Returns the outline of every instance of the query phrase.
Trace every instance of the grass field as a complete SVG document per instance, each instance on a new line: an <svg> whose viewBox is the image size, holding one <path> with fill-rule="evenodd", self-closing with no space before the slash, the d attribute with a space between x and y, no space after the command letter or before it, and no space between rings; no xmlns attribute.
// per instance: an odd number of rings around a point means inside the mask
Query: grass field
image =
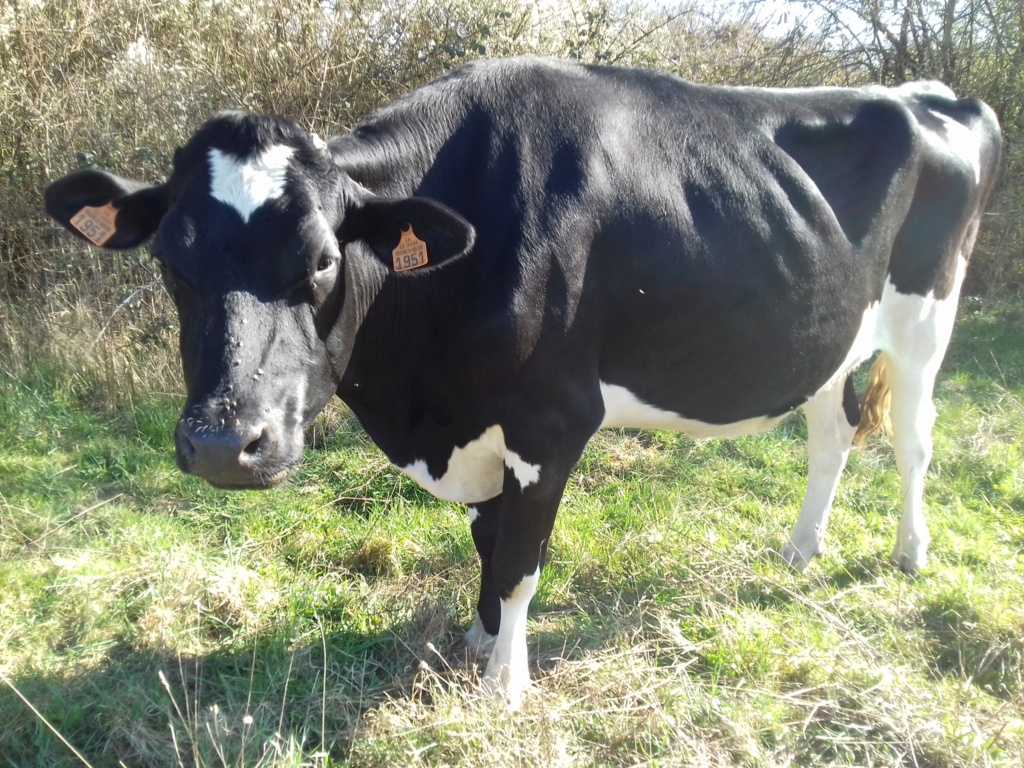
<svg viewBox="0 0 1024 768"><path fill-rule="evenodd" d="M319 425L328 433L288 487L269 493L223 493L180 475L174 466L171 437L179 396L150 394L110 413L99 394L69 372L36 364L0 384L0 765L257 765L446 766L582 765L911 766L1020 765L1024 757L1024 444L1024 309L967 300L939 383L936 453L925 499L934 543L928 569L910 580L886 564L896 531L900 482L885 438L852 455L832 517L829 552L800 576L773 556L784 541L804 491L804 423L798 415L773 432L738 440L697 443L669 432L609 431L594 438L568 486L529 628L535 687L521 712L513 714L481 692L478 666L466 660L460 632L472 619L477 567L464 508L433 499L390 466L341 409Z"/></svg>

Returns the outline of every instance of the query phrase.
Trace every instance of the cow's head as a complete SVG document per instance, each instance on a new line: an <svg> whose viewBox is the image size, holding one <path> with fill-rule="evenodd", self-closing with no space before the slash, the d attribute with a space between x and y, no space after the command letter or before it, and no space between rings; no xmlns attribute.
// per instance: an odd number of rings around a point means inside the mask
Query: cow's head
<svg viewBox="0 0 1024 768"><path fill-rule="evenodd" d="M177 153L167 183L154 186L91 170L73 173L46 188L46 212L74 233L108 249L130 249L149 242L180 315L180 349L188 397L174 436L179 466L223 488L259 488L277 485L302 455L303 429L330 400L346 368L359 325L382 284L393 277L392 252L408 227L426 244L430 272L471 248L475 232L464 219L438 203L423 198L387 199L375 196L352 180L340 167L324 143L283 118L224 112L209 119Z"/></svg>

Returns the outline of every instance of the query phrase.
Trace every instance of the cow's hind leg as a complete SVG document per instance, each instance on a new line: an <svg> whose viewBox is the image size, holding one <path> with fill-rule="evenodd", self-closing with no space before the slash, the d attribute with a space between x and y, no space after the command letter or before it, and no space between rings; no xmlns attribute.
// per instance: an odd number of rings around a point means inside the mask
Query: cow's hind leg
<svg viewBox="0 0 1024 768"><path fill-rule="evenodd" d="M801 510L788 542L782 552L783 558L796 569L803 570L812 557L823 552L827 523L839 480L847 460L858 421L858 412L856 398L850 378L844 377L818 393L804 405L808 430L808 486Z"/></svg>
<svg viewBox="0 0 1024 768"><path fill-rule="evenodd" d="M929 358L904 350L904 354L897 356L883 354L881 361L884 366L882 373L890 390L893 443L897 466L902 482L902 510L896 542L891 557L893 564L908 574L916 574L925 566L930 538L924 516L923 499L925 477L932 454L932 431L936 414L932 399L932 392L941 356L941 351ZM926 340L920 349L921 354L932 347Z"/></svg>
<svg viewBox="0 0 1024 768"><path fill-rule="evenodd" d="M904 349L901 354L886 357L886 375L891 392L891 416L895 457L902 483L903 503L897 538L891 557L892 562L906 574L916 574L925 566L930 538L924 516L923 498L925 477L932 455L932 430L936 415L932 399L934 383L949 336L948 331L938 340L932 332L941 330L933 327L920 334L920 344L915 350Z"/></svg>
<svg viewBox="0 0 1024 768"><path fill-rule="evenodd" d="M902 483L903 502L898 534L892 557L892 562L905 573L916 574L926 564L929 536L924 516L923 501L924 483L932 452L932 430L936 414L932 399L935 380L952 332L959 290L965 268L965 261L960 258L954 287L950 295L944 298L899 293L889 288L881 301L886 340L882 358L891 395L891 419L896 460Z"/></svg>
<svg viewBox="0 0 1024 768"><path fill-rule="evenodd" d="M924 482L932 453L932 433L936 412L931 399L936 371L926 367L916 367L912 362L905 359L899 362L893 358L885 357L886 376L891 392L891 415L894 447L897 466L901 477L903 502L897 538L891 557L892 562L905 573L915 574L925 566L930 538L924 516L923 502Z"/></svg>
<svg viewBox="0 0 1024 768"><path fill-rule="evenodd" d="M476 618L466 635L466 644L470 653L480 659L488 658L493 648L499 629L501 612L500 599L495 585L491 567L501 510L501 497L499 496L484 502L469 506L469 512L473 540L480 558L481 576Z"/></svg>

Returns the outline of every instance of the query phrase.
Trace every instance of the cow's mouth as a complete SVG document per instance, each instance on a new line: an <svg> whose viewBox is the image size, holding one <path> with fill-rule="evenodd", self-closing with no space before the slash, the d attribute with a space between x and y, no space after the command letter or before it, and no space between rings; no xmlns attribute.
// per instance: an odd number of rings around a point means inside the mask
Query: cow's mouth
<svg viewBox="0 0 1024 768"><path fill-rule="evenodd" d="M184 417L179 422L175 435L177 463L183 472L203 478L214 487L227 490L258 490L275 488L286 481L292 469L301 459L303 443L301 431L285 431L266 423L237 422L233 425L210 427L210 421Z"/></svg>
<svg viewBox="0 0 1024 768"><path fill-rule="evenodd" d="M203 478L212 486L221 490L236 491L254 490L252 491L269 490L281 486L287 481L291 473L291 468L283 469L268 477L257 476L245 481L223 481L209 477L193 468L189 472Z"/></svg>

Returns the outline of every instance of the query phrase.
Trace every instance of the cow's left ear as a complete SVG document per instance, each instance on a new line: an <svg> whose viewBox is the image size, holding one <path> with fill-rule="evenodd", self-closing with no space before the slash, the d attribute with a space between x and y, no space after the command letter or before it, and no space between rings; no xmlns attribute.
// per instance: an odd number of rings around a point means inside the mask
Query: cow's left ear
<svg viewBox="0 0 1024 768"><path fill-rule="evenodd" d="M71 174L49 184L44 193L46 213L75 235L107 249L127 249L137 247L153 235L167 210L166 192L162 185L155 186L94 170L83 170Z"/></svg>
<svg viewBox="0 0 1024 768"><path fill-rule="evenodd" d="M469 251L475 240L475 231L472 225L456 212L445 206L428 198L418 197L399 199L373 197L363 201L356 207L348 211L340 234L345 239L361 240L367 243L376 255L393 269L403 269L399 264L400 255L395 255L401 241L404 248L411 240L410 236L423 243L426 254L426 266L436 266Z"/></svg>

